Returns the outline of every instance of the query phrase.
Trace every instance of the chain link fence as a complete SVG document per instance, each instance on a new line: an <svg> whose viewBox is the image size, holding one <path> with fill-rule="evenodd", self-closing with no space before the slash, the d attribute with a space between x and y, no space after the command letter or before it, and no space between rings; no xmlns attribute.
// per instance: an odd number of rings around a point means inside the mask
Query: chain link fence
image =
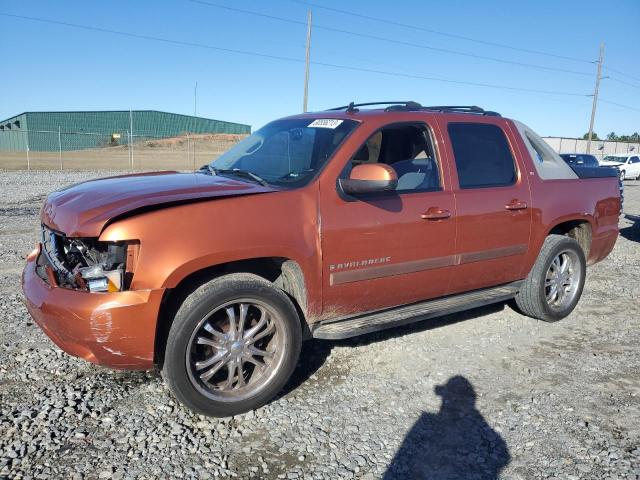
<svg viewBox="0 0 640 480"><path fill-rule="evenodd" d="M125 171L164 170L194 170L216 158L246 136L241 134L227 134L219 133L197 134L185 133L176 137L163 137L151 135L131 135L128 131L108 134L100 133L33 130L0 130L0 169L14 170L25 169L47 170L60 169L83 170L121 170ZM607 155L640 153L640 143L593 140L591 146L591 153L601 160ZM544 137L545 141L559 153L586 153L587 140L562 137Z"/></svg>
<svg viewBox="0 0 640 480"><path fill-rule="evenodd" d="M216 158L246 136L241 134L225 134L219 133L197 134L185 133L176 137L162 137L150 135L132 135L128 132L107 134L97 133L33 130L21 130L7 131L0 131L0 169L15 170L21 169L50 170L58 169L83 170L127 170L131 171L158 170L194 170Z"/></svg>
<svg viewBox="0 0 640 480"><path fill-rule="evenodd" d="M640 151L640 142L622 142L602 140L592 140L591 145L590 153L601 161L606 155L625 154L638 154ZM544 139L557 153L587 153L587 147L588 141L583 139L560 137L544 137Z"/></svg>

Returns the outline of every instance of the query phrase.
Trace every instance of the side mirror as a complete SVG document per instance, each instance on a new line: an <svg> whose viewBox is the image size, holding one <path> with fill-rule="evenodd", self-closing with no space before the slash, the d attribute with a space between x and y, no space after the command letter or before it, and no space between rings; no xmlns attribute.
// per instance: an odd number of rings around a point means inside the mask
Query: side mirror
<svg viewBox="0 0 640 480"><path fill-rule="evenodd" d="M354 167L351 172L349 178L339 180L340 185L344 193L353 195L378 192L393 191L397 187L398 179L397 174L391 166L379 163L373 163L369 164L361 164Z"/></svg>

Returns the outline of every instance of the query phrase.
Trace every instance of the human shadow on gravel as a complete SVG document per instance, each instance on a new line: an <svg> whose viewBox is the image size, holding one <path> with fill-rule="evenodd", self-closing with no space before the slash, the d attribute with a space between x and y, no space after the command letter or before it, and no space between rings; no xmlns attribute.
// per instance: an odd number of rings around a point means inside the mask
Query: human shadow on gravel
<svg viewBox="0 0 640 480"><path fill-rule="evenodd" d="M491 480L498 479L501 471L510 462L511 457L506 443L497 432L490 427L475 406L476 394L471 383L464 376L453 376L446 383L435 387L435 393L443 398L439 413L424 412L406 436L383 478L387 480L402 479L455 480Z"/></svg>
<svg viewBox="0 0 640 480"><path fill-rule="evenodd" d="M625 218L633 222L633 224L627 227L620 229L620 235L628 240L640 243L640 216L636 215L625 214Z"/></svg>
<svg viewBox="0 0 640 480"><path fill-rule="evenodd" d="M360 346L413 334L454 324L463 321L502 311L507 303L503 302L480 307L457 313L396 327L343 340L312 340L304 342L297 366L288 382L275 400L287 395L295 390L303 384L323 366L335 346L352 347Z"/></svg>

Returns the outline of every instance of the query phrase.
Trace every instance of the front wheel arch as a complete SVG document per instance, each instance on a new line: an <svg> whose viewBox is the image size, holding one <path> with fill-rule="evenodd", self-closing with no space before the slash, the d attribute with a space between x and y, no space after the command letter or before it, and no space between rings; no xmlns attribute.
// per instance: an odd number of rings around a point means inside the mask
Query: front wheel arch
<svg viewBox="0 0 640 480"><path fill-rule="evenodd" d="M298 262L291 259L280 257L261 257L244 260L235 261L209 266L193 272L183 278L172 288L166 289L157 318L154 347L154 364L161 369L163 365L167 337L174 318L180 306L188 296L204 283L221 276L236 273L247 273L256 275L268 281L288 295L297 310L304 338L309 337L309 329L307 323L307 290L303 272Z"/></svg>

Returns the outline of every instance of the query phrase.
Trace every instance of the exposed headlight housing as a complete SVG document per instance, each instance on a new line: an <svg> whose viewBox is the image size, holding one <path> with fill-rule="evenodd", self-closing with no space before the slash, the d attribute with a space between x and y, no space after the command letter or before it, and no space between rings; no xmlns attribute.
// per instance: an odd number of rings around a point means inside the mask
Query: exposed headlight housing
<svg viewBox="0 0 640 480"><path fill-rule="evenodd" d="M69 238L62 234L51 230L43 225L42 244L42 251L48 262L54 280L62 287L87 290L91 292L115 292L128 289L132 279L134 266L137 259L139 245L138 241L114 242L100 241L95 238Z"/></svg>
<svg viewBox="0 0 640 480"><path fill-rule="evenodd" d="M79 272L81 276L86 283L88 289L92 292L113 292L122 290L124 283L124 268L123 264L114 270L108 271L104 269L102 265L95 265L88 267L80 268Z"/></svg>

